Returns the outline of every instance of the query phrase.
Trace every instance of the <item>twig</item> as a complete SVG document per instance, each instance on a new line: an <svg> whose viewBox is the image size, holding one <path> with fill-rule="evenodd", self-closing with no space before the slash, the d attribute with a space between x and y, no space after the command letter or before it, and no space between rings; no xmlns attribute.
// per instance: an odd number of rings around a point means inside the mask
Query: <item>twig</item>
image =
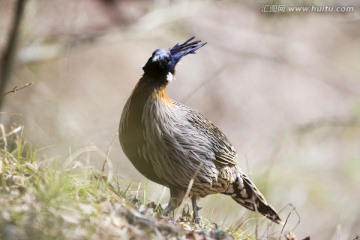
<svg viewBox="0 0 360 240"><path fill-rule="evenodd" d="M25 7L26 0L18 0L16 5L13 23L10 32L6 47L3 55L1 59L0 74L0 94L2 94L5 88L5 86L9 79L13 66L16 48L17 42L18 42L20 25L23 15ZM2 103L2 98L0 98L0 108Z"/></svg>
<svg viewBox="0 0 360 240"><path fill-rule="evenodd" d="M112 164L110 160L109 162L109 157L111 149L114 143L118 136L118 133L116 133L116 134L113 138L107 150L106 156L103 163L102 168L102 174L104 173L105 169L106 162L108 165L110 170L112 168ZM108 182L110 182L112 178L112 173L111 175L109 170Z"/></svg>
<svg viewBox="0 0 360 240"><path fill-rule="evenodd" d="M19 86L15 86L12 90L8 91L1 95L1 98L11 93L14 93L21 90L26 88L32 85L33 83L34 82L29 82L31 83L28 83L23 86L19 88L17 87Z"/></svg>
<svg viewBox="0 0 360 240"><path fill-rule="evenodd" d="M20 126L7 133L6 134L5 128L3 124L0 124L0 130L2 134L2 136L0 136L0 140L3 141L4 141L5 149L7 146L7 137L13 134L15 134L22 130L23 128L24 127Z"/></svg>
<svg viewBox="0 0 360 240"><path fill-rule="evenodd" d="M289 213L282 228L280 236L282 235L285 227L292 212L289 212ZM279 238L280 240L280 237Z"/></svg>
<svg viewBox="0 0 360 240"><path fill-rule="evenodd" d="M298 218L298 221L295 226L291 229L291 232L293 232L298 226L301 222L301 220L300 216L298 212L293 204L290 203L288 204L279 211L279 213L280 213L286 209L287 207L291 207L292 208L287 217L281 231L280 235L278 239L280 239L283 232L290 216L294 211Z"/></svg>
<svg viewBox="0 0 360 240"><path fill-rule="evenodd" d="M135 200L136 199L137 200L138 199L138 195L141 187L141 183L140 181L136 192Z"/></svg>
<svg viewBox="0 0 360 240"><path fill-rule="evenodd" d="M165 194L167 188L165 187L164 186L162 193L159 198L156 204L157 206L160 205L161 202Z"/></svg>
<svg viewBox="0 0 360 240"><path fill-rule="evenodd" d="M255 230L255 239L259 239L258 234L259 223L259 219L257 217L256 221ZM255 197L253 194L252 201L252 202L254 206L254 211L257 212L258 212L258 210L255 199ZM246 157L246 160L248 163L247 159Z"/></svg>

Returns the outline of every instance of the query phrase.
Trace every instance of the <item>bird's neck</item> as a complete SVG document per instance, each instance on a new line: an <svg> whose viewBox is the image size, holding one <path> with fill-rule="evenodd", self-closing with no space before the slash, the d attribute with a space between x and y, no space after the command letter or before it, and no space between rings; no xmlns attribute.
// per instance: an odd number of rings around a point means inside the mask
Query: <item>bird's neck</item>
<svg viewBox="0 0 360 240"><path fill-rule="evenodd" d="M165 104L170 104L174 101L167 95L166 86L167 88L167 83L163 83L155 81L145 76L143 76L139 81L136 86L134 90L133 95L137 95L137 98L142 98L146 101L148 100L156 102L162 102Z"/></svg>
<svg viewBox="0 0 360 240"><path fill-rule="evenodd" d="M166 87L164 87L160 89L159 90L154 92L154 96L156 100L161 101L165 104L172 104L173 100L167 95Z"/></svg>

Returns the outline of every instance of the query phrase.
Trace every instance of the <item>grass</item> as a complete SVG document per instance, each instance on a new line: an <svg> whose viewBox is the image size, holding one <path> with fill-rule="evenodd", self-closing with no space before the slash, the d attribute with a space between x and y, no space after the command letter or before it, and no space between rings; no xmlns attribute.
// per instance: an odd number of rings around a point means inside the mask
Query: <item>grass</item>
<svg viewBox="0 0 360 240"><path fill-rule="evenodd" d="M20 128L15 129L6 134L4 127L0 125L2 133L0 145L0 239L251 239L257 239L235 224L228 227L222 227L203 218L200 225L192 223L190 212L183 209L179 219L168 218L161 216L162 207L137 196L146 194L138 194L138 184L121 181L117 178L108 176L104 171L97 170L81 163L81 154L100 153L104 158L108 156L95 147L90 147L77 150L67 158L61 158L54 160L40 159L39 152L23 141Z"/></svg>

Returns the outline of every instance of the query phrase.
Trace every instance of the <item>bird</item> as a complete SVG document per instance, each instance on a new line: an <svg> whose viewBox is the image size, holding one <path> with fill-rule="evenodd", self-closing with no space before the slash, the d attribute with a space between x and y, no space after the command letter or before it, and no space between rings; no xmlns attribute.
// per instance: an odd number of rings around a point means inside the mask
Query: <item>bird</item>
<svg viewBox="0 0 360 240"><path fill-rule="evenodd" d="M170 197L168 205L163 212L164 217L180 206L185 197L191 199L193 214L193 221L198 224L200 220L198 202L196 201L209 195L218 193L230 196L239 204L248 209L259 213L277 224L284 224L278 214L251 180L241 169L237 163L237 153L225 134L215 125L194 109L172 99L168 95L166 89L174 78L176 65L185 56L194 53L207 44L192 37L183 43L178 43L168 50L160 48L155 50L142 68L144 73L135 86L122 111L119 127L119 140L124 153L138 171L148 179L170 189Z"/></svg>

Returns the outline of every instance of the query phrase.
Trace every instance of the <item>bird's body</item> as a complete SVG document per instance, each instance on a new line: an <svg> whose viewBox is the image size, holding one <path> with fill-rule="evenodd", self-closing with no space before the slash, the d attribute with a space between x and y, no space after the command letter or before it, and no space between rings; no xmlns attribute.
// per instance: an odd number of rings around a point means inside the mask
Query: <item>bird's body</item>
<svg viewBox="0 0 360 240"><path fill-rule="evenodd" d="M177 45L168 52L164 50L156 50L143 68L145 73L136 86L126 104L121 117L119 132L121 146L129 159L138 171L149 179L170 189L171 197L168 207L164 211L165 215L180 205L193 178L189 196L193 199L194 217L198 221L196 199L204 197L210 194L220 193L229 195L240 204L251 210L260 212L275 222L280 223L280 219L276 212L269 206L264 198L247 176L241 171L236 162L237 156L235 151L228 139L219 129L202 115L194 110L169 98L166 92L166 85L170 82L175 71L175 64L186 54L193 53L204 45L197 41L191 42L192 38L181 45Z"/></svg>

